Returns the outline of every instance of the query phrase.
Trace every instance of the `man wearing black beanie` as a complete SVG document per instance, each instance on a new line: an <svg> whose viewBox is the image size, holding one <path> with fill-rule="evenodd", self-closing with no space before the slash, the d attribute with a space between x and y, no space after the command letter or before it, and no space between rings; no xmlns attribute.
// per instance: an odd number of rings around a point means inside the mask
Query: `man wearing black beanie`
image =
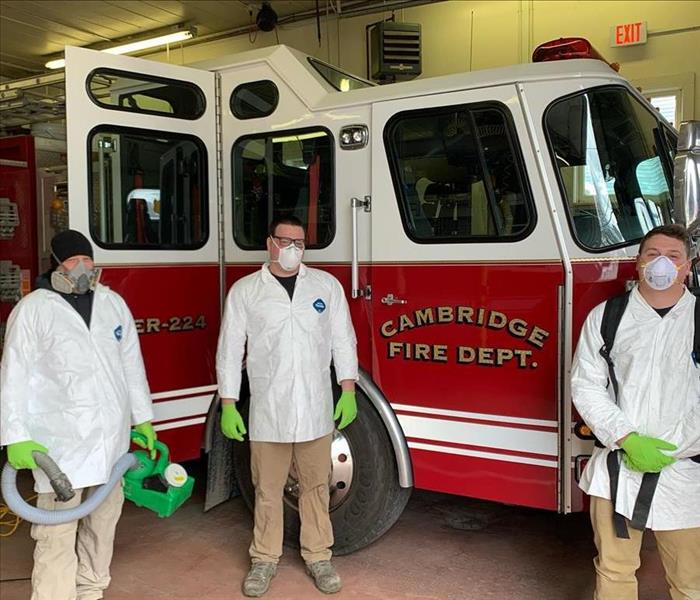
<svg viewBox="0 0 700 600"><path fill-rule="evenodd" d="M60 264L67 259L74 256L84 256L94 259L92 246L89 241L83 234L78 231L69 229L55 235L51 241L51 252Z"/></svg>
<svg viewBox="0 0 700 600"><path fill-rule="evenodd" d="M81 316L89 329L93 300L93 290L99 276L99 270L94 269L94 263L90 268L93 273L88 273L89 268L85 267L85 277L82 281L82 289L75 285L68 275L69 270L78 266L82 262L85 266L93 261L93 249L88 239L81 233L75 230L66 230L55 235L51 242L51 269L36 280L36 287L48 289L60 294ZM91 283L89 275L92 275L93 282Z"/></svg>
<svg viewBox="0 0 700 600"><path fill-rule="evenodd" d="M152 451L156 435L151 424L153 416L151 400L134 320L122 297L99 282L100 269L95 268L92 244L83 234L72 229L56 234L51 243L52 269L38 279L38 288L18 302L8 320L0 377L0 444L7 446L8 462L17 469L33 469L38 508L49 510L75 507L94 492L95 487L106 482L115 463L129 449L131 425L146 438L145 447ZM106 500L85 519L62 525L32 525L31 534L36 543L32 579L32 600L93 600L101 598L109 583L114 534L123 504L122 487L118 484ZM37 468L32 452L47 452L71 481L76 493L72 500L59 504L44 472Z"/></svg>

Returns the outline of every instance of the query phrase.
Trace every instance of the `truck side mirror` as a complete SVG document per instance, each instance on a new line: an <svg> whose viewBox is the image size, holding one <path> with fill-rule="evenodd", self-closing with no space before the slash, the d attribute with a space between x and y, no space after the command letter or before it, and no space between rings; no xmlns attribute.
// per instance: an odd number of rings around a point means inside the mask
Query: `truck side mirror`
<svg viewBox="0 0 700 600"><path fill-rule="evenodd" d="M700 121L688 121L681 124L678 140L677 151L674 161L674 199L675 221L685 226L694 238L700 231Z"/></svg>

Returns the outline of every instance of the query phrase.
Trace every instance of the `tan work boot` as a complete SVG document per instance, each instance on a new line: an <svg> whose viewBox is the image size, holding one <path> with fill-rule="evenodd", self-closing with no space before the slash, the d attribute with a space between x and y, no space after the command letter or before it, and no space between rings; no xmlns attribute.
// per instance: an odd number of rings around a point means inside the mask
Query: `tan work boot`
<svg viewBox="0 0 700 600"><path fill-rule="evenodd" d="M271 580L276 575L276 564L271 562L255 561L252 565L242 585L242 591L245 596L250 597L260 597L268 590Z"/></svg>
<svg viewBox="0 0 700 600"><path fill-rule="evenodd" d="M342 587L342 581L329 560L322 560L310 563L306 563L306 571L314 580L316 587L321 591L327 594L331 594L340 591Z"/></svg>

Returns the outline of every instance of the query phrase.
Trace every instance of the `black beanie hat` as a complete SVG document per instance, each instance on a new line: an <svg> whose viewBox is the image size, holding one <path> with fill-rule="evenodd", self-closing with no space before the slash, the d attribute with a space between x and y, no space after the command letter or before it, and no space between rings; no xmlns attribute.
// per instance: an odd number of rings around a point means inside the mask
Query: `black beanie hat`
<svg viewBox="0 0 700 600"><path fill-rule="evenodd" d="M70 229L59 233L54 236L51 242L51 249L57 260L62 263L69 258L80 255L88 256L93 259L93 249L88 239L82 233Z"/></svg>

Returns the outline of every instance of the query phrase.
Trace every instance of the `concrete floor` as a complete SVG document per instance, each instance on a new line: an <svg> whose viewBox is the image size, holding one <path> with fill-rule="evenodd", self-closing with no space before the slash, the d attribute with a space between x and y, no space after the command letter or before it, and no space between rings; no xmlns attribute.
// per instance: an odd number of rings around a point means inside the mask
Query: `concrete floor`
<svg viewBox="0 0 700 600"><path fill-rule="evenodd" d="M404 514L393 528L375 544L352 555L333 559L344 582L344 588L335 598L345 600L591 600L593 587L593 548L587 515L558 516L550 513L419 491L414 493ZM243 598L239 587L248 567L247 549L252 531L251 518L240 497L203 514L203 495L200 477L193 498L172 517L163 521L148 511L127 503L118 529L112 571L112 583L105 595L106 600L131 600L136 597L152 600L225 600ZM12 537L0 539L0 599L5 600L25 600L29 599L33 543L29 536L29 526L24 522ZM302 561L295 550L287 548L266 598L270 600L302 600L324 597L304 573ZM643 552L639 600L665 600L669 597L652 535L646 536ZM199 472L202 466L193 464L187 470Z"/></svg>

